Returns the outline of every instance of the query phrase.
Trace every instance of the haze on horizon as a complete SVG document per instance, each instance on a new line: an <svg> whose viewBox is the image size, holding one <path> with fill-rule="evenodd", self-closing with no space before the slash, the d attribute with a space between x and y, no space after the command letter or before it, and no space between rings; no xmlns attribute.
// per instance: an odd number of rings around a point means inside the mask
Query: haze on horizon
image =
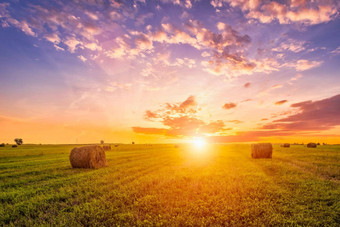
<svg viewBox="0 0 340 227"><path fill-rule="evenodd" d="M18 1L0 2L0 142L13 143L13 138L22 137L25 143L91 143L100 141L150 143L184 142L196 137L204 137L213 142L250 142L259 141L282 142L315 142L340 143L340 2L336 0L289 0L277 1L239 0L149 0L121 1L117 0L57 1Z"/></svg>

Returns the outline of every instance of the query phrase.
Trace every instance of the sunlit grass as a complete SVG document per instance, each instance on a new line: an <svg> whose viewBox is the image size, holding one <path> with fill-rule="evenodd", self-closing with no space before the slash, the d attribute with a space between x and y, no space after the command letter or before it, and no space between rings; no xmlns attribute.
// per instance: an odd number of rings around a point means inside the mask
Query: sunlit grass
<svg viewBox="0 0 340 227"><path fill-rule="evenodd" d="M203 147L204 153L196 153L194 144L178 145L140 145L120 145L107 153L108 167L96 170L80 169L71 169L68 158L72 146L34 146L24 145L18 149L0 148L0 226L11 225L17 226L30 225L66 225L71 226L84 225L113 226L117 225L126 226L203 226L276 226L289 225L322 226L335 226L339 223L340 169L339 163L340 157L339 146L321 146L315 149L308 149L302 146L292 146L289 150L274 145L273 159L254 160L250 158L250 147L246 145L221 145L207 144Z"/></svg>

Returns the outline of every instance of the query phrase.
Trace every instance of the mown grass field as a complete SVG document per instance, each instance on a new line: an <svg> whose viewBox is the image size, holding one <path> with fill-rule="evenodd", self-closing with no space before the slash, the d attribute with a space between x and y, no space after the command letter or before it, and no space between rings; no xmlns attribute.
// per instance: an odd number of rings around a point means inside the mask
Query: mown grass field
<svg viewBox="0 0 340 227"><path fill-rule="evenodd" d="M71 169L68 157L73 145L23 145L18 148L0 147L0 225L62 225L71 226L84 225L113 226L117 225L124 226L138 225L143 226L195 226L221 225L243 226L262 225L269 226L285 225L340 226L340 146L322 146L312 149L297 145L290 148L274 147L273 159L259 159L255 160L250 158L250 145L211 145L200 151L188 145L181 145L178 149L171 145L121 145L106 153L109 167L95 170L83 169Z"/></svg>

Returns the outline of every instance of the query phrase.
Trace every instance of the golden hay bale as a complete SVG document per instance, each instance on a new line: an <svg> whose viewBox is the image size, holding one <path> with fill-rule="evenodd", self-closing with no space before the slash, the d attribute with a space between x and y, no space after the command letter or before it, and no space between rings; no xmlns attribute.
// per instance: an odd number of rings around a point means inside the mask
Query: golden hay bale
<svg viewBox="0 0 340 227"><path fill-rule="evenodd" d="M280 146L282 147L289 148L290 146L290 144L289 143L285 143Z"/></svg>
<svg viewBox="0 0 340 227"><path fill-rule="evenodd" d="M317 144L315 143L308 143L307 146L309 148L316 148L317 146Z"/></svg>
<svg viewBox="0 0 340 227"><path fill-rule="evenodd" d="M252 144L251 147L251 157L254 158L272 158L272 152L273 148L271 143L259 143L257 144Z"/></svg>
<svg viewBox="0 0 340 227"><path fill-rule="evenodd" d="M105 152L102 147L95 145L91 146L77 147L73 149L72 150L70 154L70 162L73 168L98 168L106 166L106 157Z"/></svg>

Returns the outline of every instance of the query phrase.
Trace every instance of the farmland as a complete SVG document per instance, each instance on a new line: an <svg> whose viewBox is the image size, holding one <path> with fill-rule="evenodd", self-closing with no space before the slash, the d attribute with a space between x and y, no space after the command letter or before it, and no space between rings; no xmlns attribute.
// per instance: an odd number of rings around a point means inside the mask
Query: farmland
<svg viewBox="0 0 340 227"><path fill-rule="evenodd" d="M250 145L208 145L204 148L196 148L190 145L181 145L177 148L170 145L119 145L106 153L108 167L94 170L88 169L72 169L68 160L70 151L76 145L23 145L17 148L0 147L0 225L66 225L70 226L85 225L115 225L166 226L229 225L240 226L263 225L290 225L335 226L340 224L340 146L328 145L310 148L300 145L292 145L289 149L274 145L273 159L250 159Z"/></svg>

